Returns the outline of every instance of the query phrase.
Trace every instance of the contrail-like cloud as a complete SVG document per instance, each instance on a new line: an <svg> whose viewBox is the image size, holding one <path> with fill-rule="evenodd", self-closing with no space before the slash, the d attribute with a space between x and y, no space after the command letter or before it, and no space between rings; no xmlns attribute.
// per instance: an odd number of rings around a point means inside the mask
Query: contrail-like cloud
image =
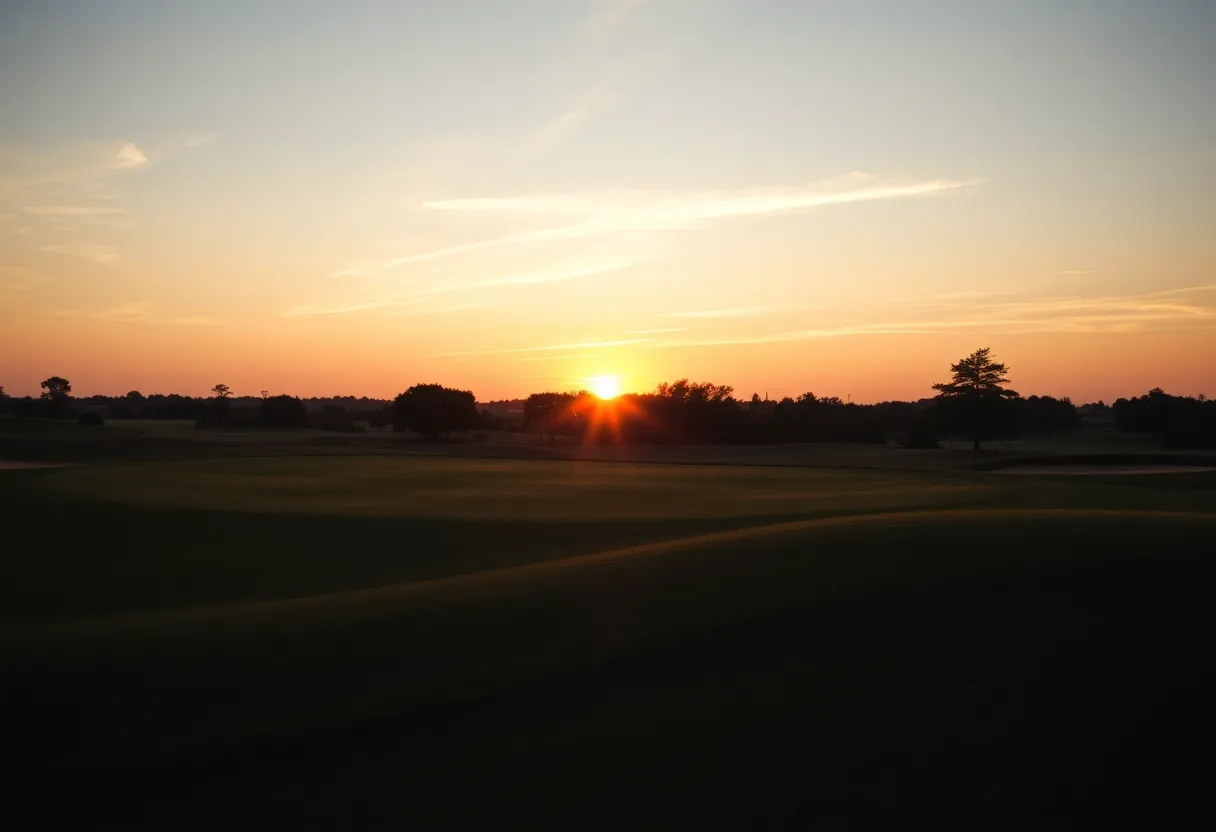
<svg viewBox="0 0 1216 832"><path fill-rule="evenodd" d="M493 247L581 239L622 233L675 231L695 228L710 222L804 210L842 204L924 196L974 185L978 180L931 180L902 184L880 184L869 174L854 173L842 178L804 187L734 191L674 192L628 191L526 195L510 197L468 198L426 201L421 206L428 211L489 213L505 216L562 215L577 219L563 223L357 265L335 272L334 277L370 276L411 264L464 254Z"/></svg>

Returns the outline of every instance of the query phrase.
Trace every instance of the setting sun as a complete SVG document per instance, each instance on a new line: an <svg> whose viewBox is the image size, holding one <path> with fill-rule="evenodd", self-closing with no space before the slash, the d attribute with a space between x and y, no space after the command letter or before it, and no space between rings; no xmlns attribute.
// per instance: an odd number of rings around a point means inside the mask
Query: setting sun
<svg viewBox="0 0 1216 832"><path fill-rule="evenodd" d="M598 397L605 400L614 398L621 394L619 377L610 375L599 376L588 379L589 389Z"/></svg>

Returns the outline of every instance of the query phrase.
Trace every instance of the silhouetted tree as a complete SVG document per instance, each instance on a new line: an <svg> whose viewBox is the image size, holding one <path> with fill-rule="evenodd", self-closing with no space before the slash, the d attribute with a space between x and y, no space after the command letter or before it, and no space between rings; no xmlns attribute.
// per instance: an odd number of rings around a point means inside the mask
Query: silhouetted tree
<svg viewBox="0 0 1216 832"><path fill-rule="evenodd" d="M231 393L229 386L225 384L216 384L211 391L215 395L199 420L203 424L219 425L228 422L229 416Z"/></svg>
<svg viewBox="0 0 1216 832"><path fill-rule="evenodd" d="M937 398L948 411L966 421L973 439L973 450L979 452L981 438L999 420L1001 404L1006 400L1017 398L1018 394L1004 386L1010 381L1005 376L1008 370L1005 364L994 362L991 358L989 348L982 348L951 366L952 378L950 382L934 384L933 389L939 391Z"/></svg>
<svg viewBox="0 0 1216 832"><path fill-rule="evenodd" d="M54 376L42 381L40 385L44 392L40 396L45 399L52 399L58 397L67 397L71 390L71 385L68 380L58 376Z"/></svg>
<svg viewBox="0 0 1216 832"><path fill-rule="evenodd" d="M438 384L413 385L395 399L392 408L392 420L395 431L411 430L432 439L458 431L472 430L477 424L476 402L473 393L444 387Z"/></svg>
<svg viewBox="0 0 1216 832"><path fill-rule="evenodd" d="M377 408L370 413L368 421L370 426L377 430L382 430L388 423L388 413L386 408Z"/></svg>
<svg viewBox="0 0 1216 832"><path fill-rule="evenodd" d="M773 425L776 436L787 441L836 442L880 443L886 441L886 433L879 421L875 409L847 403L835 396L817 397L808 391L795 399L785 398L774 407Z"/></svg>
<svg viewBox="0 0 1216 832"><path fill-rule="evenodd" d="M1120 398L1112 407L1115 423L1121 432L1156 434L1167 447L1182 448L1216 448L1216 403L1203 397L1196 398L1173 396L1155 387L1148 394L1130 399Z"/></svg>
<svg viewBox="0 0 1216 832"><path fill-rule="evenodd" d="M297 398L289 395L280 395L266 398L261 403L259 407L260 422L264 425L270 427L303 427L307 425L307 410L304 402Z"/></svg>
<svg viewBox="0 0 1216 832"><path fill-rule="evenodd" d="M51 417L59 417L65 409L70 397L71 385L67 379L57 376L53 376L41 382L42 391L40 398L45 401L48 413Z"/></svg>
<svg viewBox="0 0 1216 832"><path fill-rule="evenodd" d="M708 402L718 403L728 401L732 401L733 387L708 383L699 383L691 382L686 378L670 383L660 383L656 390L656 396L685 404L694 404Z"/></svg>
<svg viewBox="0 0 1216 832"><path fill-rule="evenodd" d="M1095 403L1084 404L1077 408L1079 416L1083 424L1094 424L1105 423L1113 421L1113 415L1111 407L1101 400Z"/></svg>
<svg viewBox="0 0 1216 832"><path fill-rule="evenodd" d="M1079 412L1068 397L1057 399L1050 396L1037 396L1033 395L1020 401L1020 428L1027 433L1053 433L1063 430L1071 430L1079 428L1081 424Z"/></svg>
<svg viewBox="0 0 1216 832"><path fill-rule="evenodd" d="M582 427L577 417L575 405L579 398L578 394L546 392L531 395L523 402L524 425L531 430L539 430L548 436L551 442L555 442L555 436L559 433L566 434L576 432Z"/></svg>
<svg viewBox="0 0 1216 832"><path fill-rule="evenodd" d="M624 435L633 438L645 438L649 441L704 442L718 442L739 441L744 423L743 412L733 397L733 387L705 382L699 383L681 379L674 382L659 384L654 394L632 397L637 414L626 421Z"/></svg>

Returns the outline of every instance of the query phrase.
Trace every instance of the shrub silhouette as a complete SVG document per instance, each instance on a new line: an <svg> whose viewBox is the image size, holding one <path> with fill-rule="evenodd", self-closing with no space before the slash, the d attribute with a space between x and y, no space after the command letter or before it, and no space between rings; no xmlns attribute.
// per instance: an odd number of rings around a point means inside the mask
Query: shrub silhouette
<svg viewBox="0 0 1216 832"><path fill-rule="evenodd" d="M263 399L259 409L260 423L269 427L303 427L307 425L307 410L305 404L298 398L287 395L280 395Z"/></svg>
<svg viewBox="0 0 1216 832"><path fill-rule="evenodd" d="M475 398L473 392L444 387L438 384L420 384L411 387L397 397L392 405L392 420L394 431L412 430L430 439L435 439L442 435L449 437L454 432L471 430L478 424Z"/></svg>

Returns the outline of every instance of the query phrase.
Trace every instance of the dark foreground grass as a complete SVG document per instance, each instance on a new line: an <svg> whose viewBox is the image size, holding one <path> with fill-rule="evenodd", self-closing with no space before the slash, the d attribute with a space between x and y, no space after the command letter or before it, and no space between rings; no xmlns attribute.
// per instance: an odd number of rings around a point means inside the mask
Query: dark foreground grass
<svg viewBox="0 0 1216 832"><path fill-rule="evenodd" d="M969 505L989 498L990 485L944 476L819 470L397 457L244 458L6 473L0 481L8 522L40 530L18 554L5 559L0 591L0 620L50 620L318 594L467 573L666 539L786 520L867 512Z"/></svg>
<svg viewBox="0 0 1216 832"><path fill-rule="evenodd" d="M803 472L803 479L770 479L754 470L704 468L680 476L650 465L627 468L470 468L464 459L428 473L349 468L334 488L376 480L375 500L344 501L324 515L325 467L286 468L312 483L250 488L250 468L230 468L235 503L188 508L162 469L145 471L161 488L141 491L102 471L17 473L5 484L5 521L56 531L40 549L5 555L7 622L0 631L5 674L8 811L23 824L111 823L123 827L454 825L461 818L512 825L549 821L571 826L948 822L973 828L1040 822L1135 821L1204 811L1201 759L1214 736L1206 705L1214 691L1207 657L1215 630L1207 605L1216 572L1210 553L1216 529L1209 478L1188 475L1135 482L1058 483L1028 478ZM513 518L468 499L462 513L423 499L429 481L493 495L516 488ZM673 518L654 517L655 500L666 500Z"/></svg>
<svg viewBox="0 0 1216 832"><path fill-rule="evenodd" d="M792 610L702 632L655 650L540 677L507 693L350 727L208 766L137 776L47 796L45 803L132 826L208 828L231 822L316 828L539 824L579 828L875 828L1082 828L1205 827L1211 825L1207 755L1212 740L1210 671L1193 651L1212 636L1205 595L1214 577L1209 565L1179 561L1152 568L1128 562L1097 569L1007 576L1001 582L959 581L917 591L884 593Z"/></svg>

